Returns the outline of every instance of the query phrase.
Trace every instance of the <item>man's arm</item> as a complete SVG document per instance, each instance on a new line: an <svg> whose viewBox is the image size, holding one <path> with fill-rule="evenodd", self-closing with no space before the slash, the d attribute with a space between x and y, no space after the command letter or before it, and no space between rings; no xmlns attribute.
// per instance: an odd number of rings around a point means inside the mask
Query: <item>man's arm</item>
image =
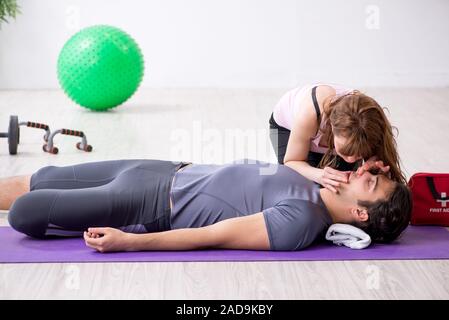
<svg viewBox="0 0 449 320"><path fill-rule="evenodd" d="M161 232L141 234L135 234L125 233L119 230L111 228L89 228L89 231L85 233L84 237L87 245L101 252L116 251L137 251L160 250L191 250L211 248L234 249L263 250L270 250L270 245L268 235L263 213L259 212L251 215L224 220L209 226L198 228L189 228L172 230Z"/></svg>

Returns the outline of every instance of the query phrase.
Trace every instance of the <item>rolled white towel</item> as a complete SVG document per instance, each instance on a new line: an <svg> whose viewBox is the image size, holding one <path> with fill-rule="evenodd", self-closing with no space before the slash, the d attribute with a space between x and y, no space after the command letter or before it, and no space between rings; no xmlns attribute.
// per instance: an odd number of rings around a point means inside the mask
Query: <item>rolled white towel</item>
<svg viewBox="0 0 449 320"><path fill-rule="evenodd" d="M371 244L371 238L367 233L360 229L354 226L347 224L338 224L332 224L327 231L326 236L326 240L332 241L335 244L340 246L344 245L352 249L363 249L367 247Z"/></svg>

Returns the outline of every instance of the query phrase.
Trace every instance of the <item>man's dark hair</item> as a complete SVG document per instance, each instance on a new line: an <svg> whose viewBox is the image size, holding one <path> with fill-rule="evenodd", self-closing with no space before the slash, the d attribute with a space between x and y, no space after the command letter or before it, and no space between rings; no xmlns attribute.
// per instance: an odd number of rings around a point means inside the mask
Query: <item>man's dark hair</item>
<svg viewBox="0 0 449 320"><path fill-rule="evenodd" d="M366 208L369 216L368 220L364 222L359 222L356 226L360 228L370 235L372 241L387 243L394 241L406 228L409 224L411 217L412 205L412 195L410 189L404 183L396 183L395 186L387 199L379 200L374 202L364 201L358 201L358 205L362 206Z"/></svg>

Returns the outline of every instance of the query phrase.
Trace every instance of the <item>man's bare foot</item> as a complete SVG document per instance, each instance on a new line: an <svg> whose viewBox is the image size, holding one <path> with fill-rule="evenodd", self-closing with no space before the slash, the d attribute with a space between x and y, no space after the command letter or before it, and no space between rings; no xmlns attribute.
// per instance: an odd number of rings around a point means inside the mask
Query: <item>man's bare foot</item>
<svg viewBox="0 0 449 320"><path fill-rule="evenodd" d="M26 193L30 191L30 183L31 175L21 175L23 176L18 176L3 178L0 179L0 210L9 210L14 201L19 197Z"/></svg>

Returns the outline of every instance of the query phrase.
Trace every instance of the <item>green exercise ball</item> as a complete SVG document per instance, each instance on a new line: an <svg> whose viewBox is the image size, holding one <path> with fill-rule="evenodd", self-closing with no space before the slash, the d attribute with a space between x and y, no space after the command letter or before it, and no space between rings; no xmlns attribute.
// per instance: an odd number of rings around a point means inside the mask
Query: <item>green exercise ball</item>
<svg viewBox="0 0 449 320"><path fill-rule="evenodd" d="M86 28L73 35L64 46L59 54L57 66L58 80L65 93L78 104L92 110L106 110L118 106L131 97L138 87L142 79L144 71L143 56L136 42L125 32L115 27L103 25L99 25Z"/></svg>

